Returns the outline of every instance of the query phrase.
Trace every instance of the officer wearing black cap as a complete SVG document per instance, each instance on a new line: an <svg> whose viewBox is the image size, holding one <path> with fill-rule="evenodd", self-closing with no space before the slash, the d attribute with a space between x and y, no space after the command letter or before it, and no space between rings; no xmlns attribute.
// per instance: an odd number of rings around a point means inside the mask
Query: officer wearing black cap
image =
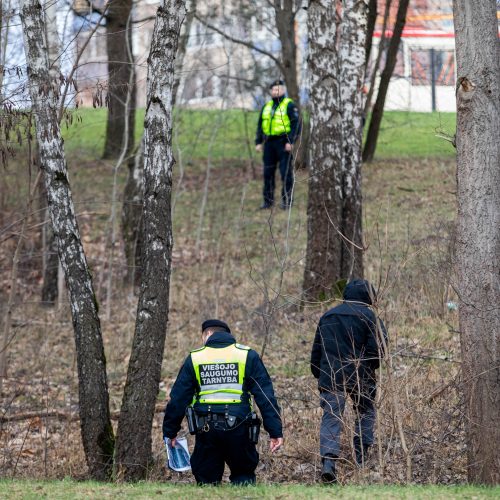
<svg viewBox="0 0 500 500"><path fill-rule="evenodd" d="M263 203L260 208L264 209L271 208L274 203L275 173L277 163L279 166L282 181L281 202L281 209L287 209L291 206L292 200L293 182L292 147L299 133L299 113L297 107L291 99L285 96L285 88L283 80L275 80L270 86L272 99L263 106L259 117L255 142L257 152L263 151L263 172L264 176Z"/></svg>
<svg viewBox="0 0 500 500"><path fill-rule="evenodd" d="M238 344L232 335L229 326L223 321L212 319L202 323L202 338L204 346L191 352L184 362L172 389L163 422L163 436L172 440L173 446L186 413L191 433L196 433L196 443L191 459L192 470L198 484L217 484L221 482L226 463L231 470L230 481L234 484L254 484L259 455L256 449L260 420L253 411L251 397L253 396L262 416L264 428L270 435L270 450L275 453L283 443L282 425L279 408L274 393L271 379L258 354L248 347Z"/></svg>

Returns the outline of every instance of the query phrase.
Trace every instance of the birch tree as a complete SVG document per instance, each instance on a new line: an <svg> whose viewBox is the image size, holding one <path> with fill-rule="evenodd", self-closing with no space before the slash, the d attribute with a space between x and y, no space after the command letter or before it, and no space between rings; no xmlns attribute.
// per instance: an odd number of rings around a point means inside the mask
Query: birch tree
<svg viewBox="0 0 500 500"><path fill-rule="evenodd" d="M495 0L453 0L455 30L457 73L457 125L456 136L457 158L457 191L458 213L456 259L459 298L459 320L461 336L463 378L466 410L466 427L468 446L468 476L470 482L496 484L500 483L500 427L497 419L500 414L500 365L499 361L500 303L500 136L500 54Z"/></svg>
<svg viewBox="0 0 500 500"><path fill-rule="evenodd" d="M46 221L50 217L47 206L43 206L43 223L41 227L43 262L42 270L43 278L43 282L41 296L43 304L48 305L54 304L58 295L58 281L59 261L57 253L57 242L50 224ZM44 4L45 18L45 27L47 39L47 45L49 64L49 73L55 94L58 95L60 83L60 47L57 23L57 18L58 2L53 0L46 0ZM47 198L44 183L41 183L40 198L44 204Z"/></svg>
<svg viewBox="0 0 500 500"><path fill-rule="evenodd" d="M69 181L64 149L57 114L58 104L50 78L47 44L42 9L38 0L26 0L21 2L21 16L28 73L29 89L35 121L36 134L39 147L40 162L44 177L52 226L57 242L59 258L63 269L69 294L76 346L79 386L79 409L83 446L91 477L100 480L109 478L111 473L114 439L109 410L109 398L106 374L106 364L95 295L77 224Z"/></svg>
<svg viewBox="0 0 500 500"><path fill-rule="evenodd" d="M366 37L368 18L368 0L345 0L335 8L327 0L311 0L308 11L310 93L312 137L307 217L308 221L308 235L303 288L304 300L326 299L330 296L338 280L363 276L362 244L361 151L363 107L361 90L363 85L365 67Z"/></svg>
<svg viewBox="0 0 500 500"><path fill-rule="evenodd" d="M141 285L133 344L118 426L115 460L117 477L129 480L144 478L151 460L151 432L156 399L158 394L168 315L170 272L171 268L172 234L170 205L171 201L172 171L174 161L171 144L172 136L172 107L175 58L181 24L185 13L185 0L162 0L157 13L148 63L147 102L144 126L144 204L143 215L144 237L144 253Z"/></svg>

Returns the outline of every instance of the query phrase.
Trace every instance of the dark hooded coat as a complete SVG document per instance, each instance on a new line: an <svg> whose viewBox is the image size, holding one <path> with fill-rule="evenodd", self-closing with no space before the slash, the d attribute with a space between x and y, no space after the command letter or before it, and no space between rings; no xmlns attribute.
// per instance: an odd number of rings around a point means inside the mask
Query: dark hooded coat
<svg viewBox="0 0 500 500"><path fill-rule="evenodd" d="M383 351L382 335L387 342L387 332L383 323L369 307L375 295L373 288L366 280L352 280L346 287L343 294L344 302L324 314L319 321L316 332L311 354L311 370L314 377L318 379L319 390L342 390L346 388L354 389L357 385L375 380L375 371L379 366Z"/></svg>

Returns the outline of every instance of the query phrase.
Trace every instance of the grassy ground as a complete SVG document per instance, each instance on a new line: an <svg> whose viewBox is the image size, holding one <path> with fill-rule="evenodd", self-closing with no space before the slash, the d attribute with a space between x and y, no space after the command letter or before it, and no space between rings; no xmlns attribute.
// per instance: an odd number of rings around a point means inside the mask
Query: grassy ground
<svg viewBox="0 0 500 500"><path fill-rule="evenodd" d="M230 486L198 488L194 486L159 483L124 484L114 485L85 482L76 482L67 479L58 482L26 481L0 481L0 495L5 499L22 499L26 500L43 498L60 499L113 498L156 498L160 495L173 498L233 499L238 498L252 499L257 498L284 499L325 499L333 497L348 500L395 499L470 499L497 498L500 494L500 488L490 488L466 486L455 487L423 486L365 486L331 487L292 485L259 485L255 487L234 487Z"/></svg>
<svg viewBox="0 0 500 500"><path fill-rule="evenodd" d="M175 114L176 127L173 139L174 147L181 152L187 161L212 156L214 160L230 159L235 160L247 160L255 155L253 146L258 113L239 110L214 111L177 110ZM454 149L449 142L437 137L437 133L453 135L455 126L455 113L445 113L385 112L383 120L376 155L378 159L389 158L411 158L450 157L455 154ZM81 109L75 115L72 125L64 129L68 152L81 154L92 157L100 157L104 146L104 137L106 114L106 109ZM143 121L144 111L140 110L137 115L136 124L136 138L140 137Z"/></svg>
<svg viewBox="0 0 500 500"><path fill-rule="evenodd" d="M217 315L230 323L239 341L263 352L284 414L286 446L278 456L268 454L265 434L258 447L262 458L257 472L260 482L289 483L283 494L293 496L325 492L291 485L295 483L315 484L319 475L318 430L320 417L315 380L310 376L308 360L316 323L329 304L317 304L302 310L296 307L303 275L306 238L307 171L297 172L295 204L290 212L257 210L261 200L260 160L254 158L255 176L248 152L239 156L239 146L252 136L255 115L249 114L249 135L242 134L241 110L219 116L194 112L185 113L173 143L179 145L174 176L174 242L169 323L158 403L163 406L185 354L199 343L200 320ZM371 470L356 471L351 464L352 411L346 411L340 480L346 485L397 483L405 482L454 484L466 481L464 423L459 390L459 348L456 312L445 305L453 299L451 261L455 208L455 165L443 140L431 145L440 116L390 113L385 116L397 125L383 129L395 134L385 147L387 156L364 166L364 227L367 246L365 275L379 286L381 298L380 311L390 331L392 369L384 366L380 374L377 432L378 439ZM77 382L72 324L65 296L59 308L42 308L39 303L41 281L40 212L35 210L30 218L21 255L11 341L9 345L9 375L0 398L3 416L39 412L36 417L3 423L0 432L0 474L4 477L85 479L87 474L79 435ZM105 316L110 250L109 244L113 163L100 160L104 126L104 110L84 110L82 122L65 131L71 182L80 228L99 303L107 360L111 411L119 410L134 328L137 298L125 284L126 266L120 243L114 248L111 317ZM0 290L9 290L11 261L22 216L27 173L21 154L5 170L0 188L2 243L0 250ZM150 480L180 480L164 469L160 411L154 419L153 438L154 459ZM201 213L201 195L205 181L209 147L213 154L206 208ZM176 485L140 485L148 491L175 492ZM126 168L121 169L118 190L122 194ZM346 488L340 491L357 496L366 490ZM398 421L403 429L408 451L404 452ZM48 413L58 410L67 417L53 419ZM50 494L51 482L35 485ZM414 124L405 135L401 131L407 122ZM212 126L199 126L212 116ZM394 489L396 493L418 490ZM450 126L454 115L446 115ZM208 133L214 132L212 147ZM117 213L123 200L119 195ZM79 485L68 482L68 489Z"/></svg>

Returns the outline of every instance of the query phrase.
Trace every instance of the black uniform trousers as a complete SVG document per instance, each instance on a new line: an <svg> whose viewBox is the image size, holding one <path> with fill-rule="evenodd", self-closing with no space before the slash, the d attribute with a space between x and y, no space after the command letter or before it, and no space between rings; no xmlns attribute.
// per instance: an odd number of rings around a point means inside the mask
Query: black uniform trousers
<svg viewBox="0 0 500 500"><path fill-rule="evenodd" d="M288 141L286 136L281 136L276 138L268 137L264 144L263 156L264 170L264 187L263 192L264 204L268 206L272 206L274 202L275 178L276 168L278 164L282 181L281 200L282 206L287 207L291 206L292 198L293 183L294 179L293 174L292 153L285 151L285 145Z"/></svg>
<svg viewBox="0 0 500 500"><path fill-rule="evenodd" d="M217 484L221 482L225 464L229 465L231 483L236 485L249 484L254 484L256 479L255 472L259 459L255 444L250 441L248 424L238 422L229 430L223 422L209 422L209 431L197 433L195 447L191 459L191 465L192 471L198 484Z"/></svg>

